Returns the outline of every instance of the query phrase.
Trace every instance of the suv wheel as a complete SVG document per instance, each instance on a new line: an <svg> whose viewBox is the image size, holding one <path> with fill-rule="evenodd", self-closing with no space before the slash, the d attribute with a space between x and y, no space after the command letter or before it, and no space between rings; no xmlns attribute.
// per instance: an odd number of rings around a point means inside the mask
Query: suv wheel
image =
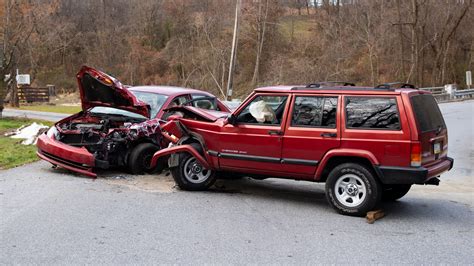
<svg viewBox="0 0 474 266"><path fill-rule="evenodd" d="M195 157L186 152L184 152L179 154L179 165L171 170L172 175L176 183L181 189L193 191L206 190L214 183L216 179L214 171L205 168L199 163ZM201 151L200 145L196 144L190 144L199 151Z"/></svg>
<svg viewBox="0 0 474 266"><path fill-rule="evenodd" d="M374 177L370 170L360 164L350 163L345 163L335 167L329 174L326 184L326 198L335 210L342 214L354 216L363 216L369 211L373 209L379 202L381 198L381 186L377 180Z"/></svg>
<svg viewBox="0 0 474 266"><path fill-rule="evenodd" d="M411 185L409 184L400 184L396 185L387 185L383 187L383 191L382 198L383 201L395 201L401 198L407 194L411 187Z"/></svg>

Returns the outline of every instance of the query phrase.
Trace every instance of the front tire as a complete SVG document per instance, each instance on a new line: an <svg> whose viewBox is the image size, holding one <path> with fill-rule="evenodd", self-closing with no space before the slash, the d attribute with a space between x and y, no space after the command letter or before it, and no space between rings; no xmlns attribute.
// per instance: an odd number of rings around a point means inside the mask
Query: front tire
<svg viewBox="0 0 474 266"><path fill-rule="evenodd" d="M412 185L408 184L399 184L397 185L387 185L383 187L383 191L382 200L385 201L389 202L391 201L395 201L401 198L406 195L409 191Z"/></svg>
<svg viewBox="0 0 474 266"><path fill-rule="evenodd" d="M345 163L335 167L329 174L326 184L326 197L332 207L338 212L345 215L356 216L364 216L367 212L371 210L380 202L382 189L380 183L375 178L369 169L362 165L353 163Z"/></svg>
<svg viewBox="0 0 474 266"><path fill-rule="evenodd" d="M197 160L197 159L187 152L179 153L179 165L176 167L171 169L172 176L176 183L181 189L191 191L199 191L206 190L213 185L216 179L216 176L214 171L204 168ZM197 144L191 144L196 150L201 151L201 147Z"/></svg>
<svg viewBox="0 0 474 266"><path fill-rule="evenodd" d="M152 173L154 169L150 167L151 160L155 152L159 151L159 147L153 144L149 143L141 143L136 146L132 151L128 159L128 168L131 174L137 174Z"/></svg>

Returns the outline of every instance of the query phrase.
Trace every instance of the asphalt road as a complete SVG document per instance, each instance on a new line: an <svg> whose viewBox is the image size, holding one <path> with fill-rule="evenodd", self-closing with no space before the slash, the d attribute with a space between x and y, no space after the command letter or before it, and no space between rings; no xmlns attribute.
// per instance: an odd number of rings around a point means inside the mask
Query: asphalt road
<svg viewBox="0 0 474 266"><path fill-rule="evenodd" d="M49 112L31 111L27 110L11 109L4 109L2 115L6 117L23 117L33 119L38 119L55 122L60 120L70 115L66 114Z"/></svg>
<svg viewBox="0 0 474 266"><path fill-rule="evenodd" d="M443 176L440 186L416 186L399 202L382 205L387 217L368 225L364 219L344 216L335 213L328 205L324 196L324 186L320 184L270 179L264 181L244 180L221 180L211 192L185 192L174 189L169 175L132 177L115 173L103 173L95 180L71 174L61 169L52 169L47 163L39 162L0 172L0 264L86 264L202 264L206 263L221 264L373 264L472 264L474 260L473 177L474 150L472 141L474 129L474 100L441 105L448 126L450 156L455 157L455 168Z"/></svg>

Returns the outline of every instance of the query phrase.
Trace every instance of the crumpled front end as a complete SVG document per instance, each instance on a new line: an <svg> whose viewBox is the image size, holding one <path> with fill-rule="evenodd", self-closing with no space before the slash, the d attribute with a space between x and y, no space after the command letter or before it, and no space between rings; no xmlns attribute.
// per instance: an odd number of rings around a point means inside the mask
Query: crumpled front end
<svg viewBox="0 0 474 266"><path fill-rule="evenodd" d="M50 133L55 130L50 130L49 133L42 134L38 137L37 146L38 147L37 154L40 158L53 164L78 173L93 177L97 177L93 170L95 163L94 156L88 150L83 147L80 148L67 145L55 140L55 136Z"/></svg>
<svg viewBox="0 0 474 266"><path fill-rule="evenodd" d="M82 115L75 115L59 122L46 133L41 135L38 139L37 145L38 149L37 155L42 159L59 166L85 175L95 177L94 168L98 168L107 169L113 166L127 166L127 161L129 153L137 143L146 142L150 142L160 147L166 146L161 135L161 131L158 119L149 120L139 123L124 123L116 124L111 128L106 125L111 125L111 121L95 120L87 114Z"/></svg>

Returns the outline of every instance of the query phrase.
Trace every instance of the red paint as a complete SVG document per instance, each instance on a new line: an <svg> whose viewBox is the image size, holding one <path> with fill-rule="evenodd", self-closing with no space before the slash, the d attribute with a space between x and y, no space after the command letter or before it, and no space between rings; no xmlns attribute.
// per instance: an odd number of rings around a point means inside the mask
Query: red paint
<svg viewBox="0 0 474 266"><path fill-rule="evenodd" d="M181 123L190 132L198 135L203 143L209 167L213 170L222 170L279 177L320 181L330 159L346 157L356 157L367 161L374 166L397 167L409 169L411 161L412 144L421 141L423 151L427 152L433 140L433 133L425 134L419 133L410 100L411 96L427 93L413 89L377 90L375 89L353 90L354 87L340 87L336 90L332 89L322 89L292 90L293 86L276 86L256 89L232 114L236 116L256 97L260 95L280 96L287 95L288 99L280 126L273 126L261 124L229 124L227 118L218 118L214 121L209 121L209 116L202 119L173 118ZM398 109L400 130L370 129L352 129L346 127L345 100L347 96L366 96L389 97L397 102ZM291 116L296 95L323 96L332 96L338 98L338 105L336 117L336 128L298 127L291 127ZM442 152L435 161L433 154L426 154L421 165L428 170L427 180L449 170L451 164L447 157L447 130L443 130L436 141L441 141L445 144ZM162 153L168 155L178 151L175 146L168 151L161 151L154 156L156 161ZM163 130L170 132L179 128L179 123L171 123ZM281 131L280 135L270 135L268 130ZM197 153L191 146L181 151ZM299 164L294 163L288 163L289 159L299 160ZM327 134L336 134L334 138L323 137ZM318 161L318 164L303 163Z"/></svg>
<svg viewBox="0 0 474 266"><path fill-rule="evenodd" d="M159 94L167 96L166 101L156 115L149 120L139 123L127 125L118 123L107 132L95 132L101 140L109 138L115 133L123 135L125 140L130 146L129 150L124 150L123 154L129 153L133 148L134 142L150 142L162 147L166 147L174 138L165 138L161 136L160 120L163 116L170 103L178 97L183 97L187 100L192 100L191 95L198 95L208 97L215 97L211 94L203 91L193 89L167 86L141 86L131 87L123 85L117 79L98 70L85 66L76 74L80 91L82 107L83 111L56 122L54 126L59 133L64 134L81 134L80 130L74 129L65 129L60 126L72 121L86 124L99 123L102 119L90 114L89 109L95 106L103 106L121 109L129 111L149 117L149 106L145 103L137 99L131 92L135 91L153 93ZM54 137L44 134L39 137L37 144L39 157L51 163L88 176L96 176L93 171L96 166L95 155L91 153L84 147L75 147L56 140ZM84 87L81 81L86 74L91 76L104 85L107 86L113 90L114 97L118 97L117 103L94 101L87 100L85 90L92 88ZM217 105L222 112L206 110L202 110L198 108L187 106L186 107L205 116L211 117L220 116L230 112L226 105L217 99Z"/></svg>
<svg viewBox="0 0 474 266"><path fill-rule="evenodd" d="M202 166L206 168L210 168L211 166L209 165L204 157L190 145L178 145L180 146L175 146L165 149L156 152L151 161L151 165L152 167L156 166L157 162L158 159L164 156L170 155L171 154L183 152L187 152L191 154L193 156L200 162Z"/></svg>

